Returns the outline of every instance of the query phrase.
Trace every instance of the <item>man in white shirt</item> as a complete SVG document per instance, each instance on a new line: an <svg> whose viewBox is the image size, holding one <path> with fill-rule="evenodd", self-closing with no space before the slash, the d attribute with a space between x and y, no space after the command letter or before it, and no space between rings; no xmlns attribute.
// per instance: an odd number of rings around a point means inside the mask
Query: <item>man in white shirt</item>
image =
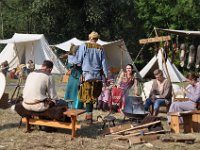
<svg viewBox="0 0 200 150"><path fill-rule="evenodd" d="M58 99L57 94L55 88L55 82L52 76L51 72L53 68L53 64L51 61L47 60L45 60L42 65L41 69L39 70L34 71L29 74L26 80L26 81L23 92L23 104L22 102L23 107L27 110L38 112L42 112L46 110L50 107L58 103L60 103L60 101L63 101L63 105L65 105L64 101L62 100L56 100Z"/></svg>

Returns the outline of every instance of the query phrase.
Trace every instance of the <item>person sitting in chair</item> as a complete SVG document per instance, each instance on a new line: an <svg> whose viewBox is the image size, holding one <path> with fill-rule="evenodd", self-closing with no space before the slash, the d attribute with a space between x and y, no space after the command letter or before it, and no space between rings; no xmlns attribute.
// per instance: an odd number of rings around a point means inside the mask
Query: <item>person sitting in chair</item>
<svg viewBox="0 0 200 150"><path fill-rule="evenodd" d="M67 107L67 103L63 100L58 100L57 94L55 88L55 82L51 72L53 68L53 64L52 62L48 60L44 60L44 61L40 70L37 70L30 73L27 78L25 84L23 92L23 100L22 104L25 109L30 111L41 112L45 111L46 110L52 106L57 105L66 105Z"/></svg>
<svg viewBox="0 0 200 150"><path fill-rule="evenodd" d="M198 82L198 76L194 73L189 73L187 76L187 80L189 83L189 84L186 88L182 88L183 93L184 93L189 100L187 101L182 102L180 101L176 101L172 103L170 107L169 112L176 112L189 111L194 110L196 109L196 105L199 100L200 102L200 82ZM170 118L168 115L168 122L170 122ZM181 118L180 121L181 122L183 122Z"/></svg>
<svg viewBox="0 0 200 150"><path fill-rule="evenodd" d="M153 105L153 115L156 116L157 116L159 111L159 107L163 105L167 105L170 104L172 95L172 85L170 81L163 76L163 72L159 69L156 69L154 72L155 80L153 80L152 88L150 92L149 98L147 98L144 107L145 111L148 111L150 106Z"/></svg>

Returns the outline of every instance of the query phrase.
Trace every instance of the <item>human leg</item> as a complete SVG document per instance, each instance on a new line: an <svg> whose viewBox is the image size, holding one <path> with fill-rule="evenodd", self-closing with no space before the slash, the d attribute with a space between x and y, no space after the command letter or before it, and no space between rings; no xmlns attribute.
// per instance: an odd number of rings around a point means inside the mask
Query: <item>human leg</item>
<svg viewBox="0 0 200 150"><path fill-rule="evenodd" d="M169 112L177 112L188 111L196 109L196 107L194 106L196 106L194 102L190 101L186 101L184 102L173 102L170 107L169 110ZM171 117L169 116L167 116L168 122L171 122ZM180 119L180 123L184 122L183 121L181 117Z"/></svg>
<svg viewBox="0 0 200 150"><path fill-rule="evenodd" d="M152 104L153 106L153 103L151 99L149 98L147 98L145 103L144 106L145 111L149 111L149 108Z"/></svg>
<svg viewBox="0 0 200 150"><path fill-rule="evenodd" d="M160 106L165 106L165 104L166 106L165 99L156 99L154 103L153 109L154 109L153 115L156 116L158 115Z"/></svg>
<svg viewBox="0 0 200 150"><path fill-rule="evenodd" d="M87 120L89 124L91 124L93 120L92 117L93 108L93 104L91 103L86 103L86 120Z"/></svg>

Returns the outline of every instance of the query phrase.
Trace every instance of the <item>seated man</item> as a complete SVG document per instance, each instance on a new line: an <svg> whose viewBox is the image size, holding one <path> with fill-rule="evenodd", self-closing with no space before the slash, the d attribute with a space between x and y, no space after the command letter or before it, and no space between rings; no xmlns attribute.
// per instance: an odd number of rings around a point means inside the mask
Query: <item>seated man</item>
<svg viewBox="0 0 200 150"><path fill-rule="evenodd" d="M159 107L162 105L166 105L170 103L171 102L172 92L172 85L170 81L163 76L163 72L159 69L156 69L154 72L155 80L153 80L152 88L150 92L149 98L146 99L146 102L144 106L145 111L148 111L150 106L153 105L153 115L156 117L159 111Z"/></svg>
<svg viewBox="0 0 200 150"><path fill-rule="evenodd" d="M187 77L187 82L188 80L189 84L186 88L182 88L183 91L187 98L189 98L189 100L188 101L180 102L176 101L172 103L170 107L169 112L177 112L188 111L195 110L196 108L196 102L199 100L200 96L200 84L197 79L199 78L194 74L196 73L189 73ZM168 115L168 122L170 122L170 118ZM181 118L180 120L181 124L183 121Z"/></svg>
<svg viewBox="0 0 200 150"><path fill-rule="evenodd" d="M47 60L45 60L42 65L41 69L36 71L31 72L27 77L23 92L23 100L22 104L25 109L30 111L41 112L45 111L46 110L50 107L54 105L58 105L58 104L67 106L67 103L63 100L57 100L57 94L55 88L55 82L51 74L51 72L53 68L53 64L51 61Z"/></svg>

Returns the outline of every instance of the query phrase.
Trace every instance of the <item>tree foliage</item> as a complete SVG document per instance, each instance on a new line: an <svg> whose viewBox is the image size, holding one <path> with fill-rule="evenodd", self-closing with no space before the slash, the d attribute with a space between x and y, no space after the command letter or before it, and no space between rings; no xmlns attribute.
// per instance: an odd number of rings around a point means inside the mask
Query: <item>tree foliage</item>
<svg viewBox="0 0 200 150"><path fill-rule="evenodd" d="M124 39L131 55L134 59L142 46L138 44L138 39L148 37L152 31L154 27L178 29L183 30L200 30L200 4L199 0L175 0L171 1L167 0L153 0L149 1L145 0L119 0L115 1L111 0L95 0L97 1L89 0L58 0L60 1L52 0L0 0L1 12L1 20L0 18L1 27L0 34L1 38L10 38L15 32L22 33L32 33L45 34L50 44L54 44L62 42L74 37L81 39L86 40L89 32L95 30L101 34L101 39L108 41L119 39ZM149 57L152 55L145 55L151 53L148 51L142 54Z"/></svg>

